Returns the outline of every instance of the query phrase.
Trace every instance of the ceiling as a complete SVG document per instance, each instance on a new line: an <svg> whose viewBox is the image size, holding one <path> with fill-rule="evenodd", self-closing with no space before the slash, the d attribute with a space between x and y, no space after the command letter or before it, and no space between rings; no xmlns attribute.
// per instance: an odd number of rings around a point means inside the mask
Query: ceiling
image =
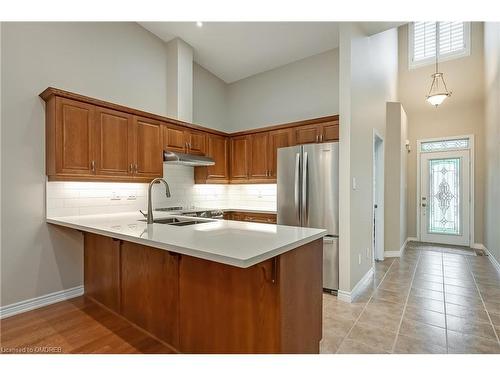
<svg viewBox="0 0 500 375"><path fill-rule="evenodd" d="M195 22L140 22L139 24L166 42L178 37L192 46L194 50L194 61L226 82L231 83L250 76L338 47L339 41L339 22L204 22L202 27L198 27ZM363 22L361 27L369 35L400 25L402 23L374 22Z"/></svg>

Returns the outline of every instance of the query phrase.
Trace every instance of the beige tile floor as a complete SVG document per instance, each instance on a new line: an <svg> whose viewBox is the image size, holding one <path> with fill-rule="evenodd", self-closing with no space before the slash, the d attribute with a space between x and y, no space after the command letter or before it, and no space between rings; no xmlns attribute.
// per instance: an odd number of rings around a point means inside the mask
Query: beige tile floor
<svg viewBox="0 0 500 375"><path fill-rule="evenodd" d="M374 276L361 293L352 303L341 302L334 295L324 294L323 337L320 353L500 353L500 274L486 256L476 256L474 251L466 248L439 246L416 242L409 242L401 258L390 258L375 264Z"/></svg>

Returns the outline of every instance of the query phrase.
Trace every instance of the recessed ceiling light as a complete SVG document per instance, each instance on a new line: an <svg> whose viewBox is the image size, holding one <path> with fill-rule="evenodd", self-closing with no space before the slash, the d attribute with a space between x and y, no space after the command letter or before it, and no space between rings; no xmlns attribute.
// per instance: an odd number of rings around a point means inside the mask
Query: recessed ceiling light
<svg viewBox="0 0 500 375"><path fill-rule="evenodd" d="M204 25L203 24L201 21L197 21L196 23L197 27L201 27L200 28Z"/></svg>

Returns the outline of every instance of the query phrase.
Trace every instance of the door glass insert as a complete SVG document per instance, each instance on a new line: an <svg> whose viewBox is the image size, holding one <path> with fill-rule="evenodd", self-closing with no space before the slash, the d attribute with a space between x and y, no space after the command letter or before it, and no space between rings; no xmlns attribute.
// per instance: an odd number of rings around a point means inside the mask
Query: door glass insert
<svg viewBox="0 0 500 375"><path fill-rule="evenodd" d="M429 161L429 213L428 218L429 222L428 229L429 233L460 235L460 214L459 210L460 204L460 179L460 158L447 158L445 159L433 159Z"/></svg>
<svg viewBox="0 0 500 375"><path fill-rule="evenodd" d="M462 139L457 139L443 140L423 142L421 144L421 152L443 151L453 149L469 149L469 138L464 138Z"/></svg>

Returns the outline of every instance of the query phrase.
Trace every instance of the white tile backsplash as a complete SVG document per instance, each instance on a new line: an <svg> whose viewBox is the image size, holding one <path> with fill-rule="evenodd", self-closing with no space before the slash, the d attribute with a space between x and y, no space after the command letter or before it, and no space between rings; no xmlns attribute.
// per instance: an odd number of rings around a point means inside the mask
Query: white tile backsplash
<svg viewBox="0 0 500 375"><path fill-rule="evenodd" d="M194 168L185 166L164 164L164 175L170 187L171 197L166 198L163 184L153 187L153 207L164 207L175 206L192 207L276 210L276 184L226 185L194 185ZM47 217L127 212L146 208L148 183L113 183L91 182L47 182L46 199Z"/></svg>

